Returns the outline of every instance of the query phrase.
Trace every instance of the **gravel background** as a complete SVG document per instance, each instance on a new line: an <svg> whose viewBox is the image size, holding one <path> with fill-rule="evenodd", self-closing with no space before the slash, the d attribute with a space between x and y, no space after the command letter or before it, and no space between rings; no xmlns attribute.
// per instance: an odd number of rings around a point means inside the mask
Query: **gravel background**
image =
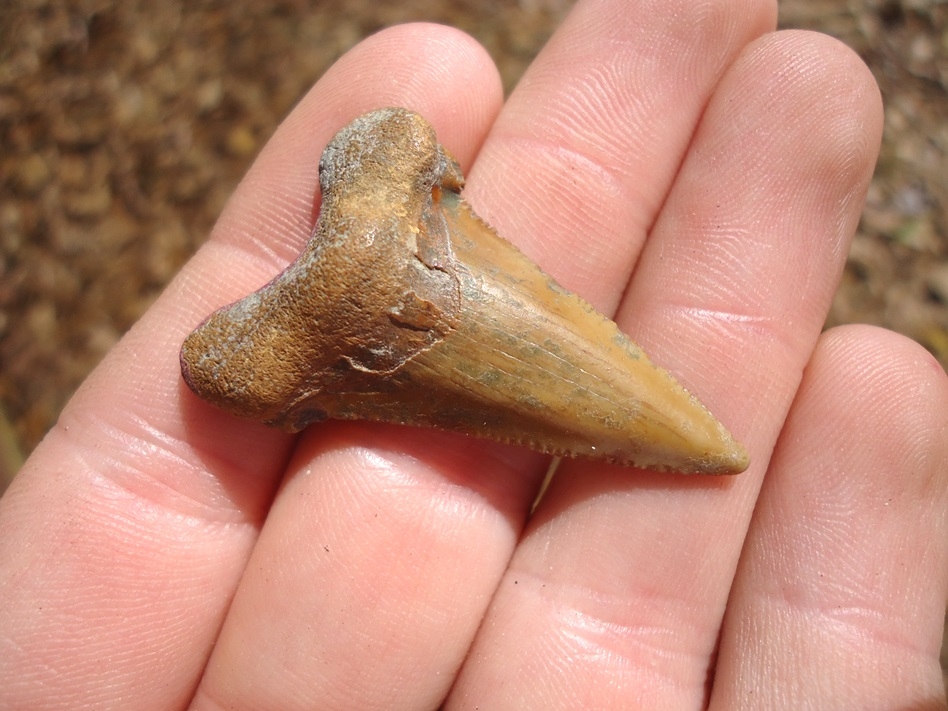
<svg viewBox="0 0 948 711"><path fill-rule="evenodd" d="M286 0L268 3L239 0L220 2L74 0L55 2L0 0L0 489L55 420L66 399L109 348L138 317L204 239L232 189L282 117L337 57L366 35L393 23L423 19L453 24L478 37L498 62L508 91L572 4L566 0L415 0L383 6L373 0ZM864 215L829 323L864 322L887 326L918 340L948 365L948 275L946 217L948 202L948 3L944 0L783 0L781 26L817 29L838 37L859 52L875 73L886 102L885 142Z"/></svg>

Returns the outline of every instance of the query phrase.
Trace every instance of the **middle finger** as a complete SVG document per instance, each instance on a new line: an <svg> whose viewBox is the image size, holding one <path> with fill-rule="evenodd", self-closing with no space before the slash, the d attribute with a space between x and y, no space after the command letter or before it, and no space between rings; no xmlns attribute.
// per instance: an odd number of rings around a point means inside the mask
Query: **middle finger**
<svg viewBox="0 0 948 711"><path fill-rule="evenodd" d="M696 130L694 140L643 253L617 321L642 339L660 362L667 364L742 438L751 453L751 469L735 478L675 477L574 461L562 466L515 555L455 689L457 697L489 709L509 705L508 689L529 707L703 708L725 602L768 457L827 311L872 171L881 126L878 93L869 71L850 50L824 36L807 33L773 33L751 44L721 81ZM525 660L512 666L505 659Z"/></svg>

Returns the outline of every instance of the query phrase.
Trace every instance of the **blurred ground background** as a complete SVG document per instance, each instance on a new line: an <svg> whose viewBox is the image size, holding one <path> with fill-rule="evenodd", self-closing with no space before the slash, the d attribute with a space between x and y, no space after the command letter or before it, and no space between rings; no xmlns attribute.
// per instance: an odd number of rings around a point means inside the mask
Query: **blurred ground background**
<svg viewBox="0 0 948 711"><path fill-rule="evenodd" d="M116 340L140 315L205 238L229 194L282 117L337 57L366 35L390 24L419 19L449 23L476 36L498 62L508 91L573 3L566 0L415 0L385 4L369 0L308 0L203 2L130 0L0 0L0 489L55 420L66 399ZM948 188L948 0L782 0L781 26L821 30L842 40L864 57L880 84L886 103L885 141L865 213L828 323L865 322L887 326L918 340L948 365L948 275L946 218Z"/></svg>

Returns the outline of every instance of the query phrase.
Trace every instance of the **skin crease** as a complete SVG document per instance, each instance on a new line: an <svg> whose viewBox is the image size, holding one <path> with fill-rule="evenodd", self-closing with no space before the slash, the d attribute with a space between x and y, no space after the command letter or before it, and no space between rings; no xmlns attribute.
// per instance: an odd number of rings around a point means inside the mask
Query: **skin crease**
<svg viewBox="0 0 948 711"><path fill-rule="evenodd" d="M505 106L490 58L469 37L446 28L414 24L386 30L342 57L281 126L231 199L209 241L82 387L0 504L0 709L500 708L945 709L937 652L946 599L948 382L933 358L906 338L860 326L819 333L859 215L881 135L881 106L871 75L851 51L822 35L773 31L775 6L750 0L605 2L580 2ZM579 462L564 466L533 516L528 516L547 462L534 454L444 434L361 424L319 424L295 438L215 411L192 396L179 379L177 352L185 335L212 310L262 285L296 255L313 226L318 156L335 130L367 109L400 104L425 115L468 175L467 197L475 209L559 281L605 312L709 406L750 449L752 469L730 480L663 475Z"/></svg>

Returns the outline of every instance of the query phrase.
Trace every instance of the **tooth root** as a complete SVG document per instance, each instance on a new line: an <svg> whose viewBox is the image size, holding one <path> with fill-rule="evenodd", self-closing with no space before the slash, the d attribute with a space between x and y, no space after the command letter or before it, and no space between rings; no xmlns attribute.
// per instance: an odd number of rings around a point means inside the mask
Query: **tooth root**
<svg viewBox="0 0 948 711"><path fill-rule="evenodd" d="M182 373L196 393L236 414L257 417L292 431L321 418L363 419L435 427L530 447L549 454L592 457L615 463L687 473L736 474L749 465L745 451L701 403L587 303L562 288L476 216L457 193L461 183L456 164L437 145L430 127L418 116L402 110L385 110L364 116L336 135L321 164L324 199L317 231L304 253L281 277L243 301L217 312L187 339L182 350ZM334 184L333 165L354 141L359 157L376 150L385 159L359 165L368 173L395 165L409 187L408 218L393 223L384 210L357 221L362 229L353 231L351 209L361 191L378 190L347 166L347 185ZM429 188L413 193L411 186L424 185L424 171L430 169ZM398 176L385 175L387 192ZM340 237L340 222L349 229L348 238Z"/></svg>

